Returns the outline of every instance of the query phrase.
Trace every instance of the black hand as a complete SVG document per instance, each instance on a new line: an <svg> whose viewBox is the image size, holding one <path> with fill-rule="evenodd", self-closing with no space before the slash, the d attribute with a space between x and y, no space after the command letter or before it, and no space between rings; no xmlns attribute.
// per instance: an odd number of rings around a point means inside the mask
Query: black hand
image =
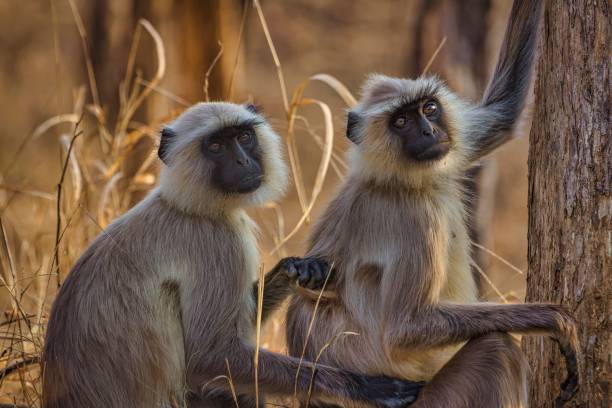
<svg viewBox="0 0 612 408"><path fill-rule="evenodd" d="M324 259L315 257L302 258L294 257L289 257L280 261L279 265L285 272L292 282L296 281L300 286L311 289L321 289L329 272L329 264Z"/></svg>

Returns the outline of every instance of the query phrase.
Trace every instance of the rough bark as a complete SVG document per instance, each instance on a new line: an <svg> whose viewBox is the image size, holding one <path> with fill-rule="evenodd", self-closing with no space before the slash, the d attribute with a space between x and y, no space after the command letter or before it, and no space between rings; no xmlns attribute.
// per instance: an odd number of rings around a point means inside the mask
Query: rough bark
<svg viewBox="0 0 612 408"><path fill-rule="evenodd" d="M610 110L610 86L609 79L610 9L607 0L587 1L554 0L549 2L545 13L541 55L537 70L538 76L535 88L536 98L529 152L529 215L527 301L562 303L573 313L578 323L582 357L579 363L581 378L580 391L569 407L610 407L610 353L611 338L609 320L612 283L610 276L612 245L611 213L612 145L609 134ZM532 407L550 407L552 397L557 394L565 371L559 352L553 342L540 338L526 338L523 344L533 368L530 396Z"/></svg>

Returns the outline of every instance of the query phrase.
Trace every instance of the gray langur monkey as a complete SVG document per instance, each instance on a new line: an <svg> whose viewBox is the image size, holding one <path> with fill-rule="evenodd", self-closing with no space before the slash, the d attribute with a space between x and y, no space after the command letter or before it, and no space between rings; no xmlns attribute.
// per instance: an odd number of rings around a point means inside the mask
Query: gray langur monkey
<svg viewBox="0 0 612 408"><path fill-rule="evenodd" d="M306 256L326 259L334 267L328 287L319 305L312 330L308 330L318 293L304 290L292 297L287 316L287 336L290 354L313 358L325 347L320 362L366 373L428 381L413 407L475 408L521 407L526 405L527 365L522 352L507 332L527 334L550 334L560 344L568 374L555 405L560 406L574 395L578 385L576 326L570 314L560 306L551 304L500 304L480 302L471 269L470 248L461 181L466 170L477 160L508 140L523 108L529 87L543 0L516 0L513 5L497 66L487 91L479 104L471 104L461 100L436 78L397 79L379 75L371 76L364 86L360 102L348 115L347 136L353 143L349 151L350 172L340 189L314 227ZM357 332L360 336L346 336L327 347L329 341L343 331ZM314 401L321 407L330 405Z"/></svg>
<svg viewBox="0 0 612 408"><path fill-rule="evenodd" d="M226 103L200 103L187 110L163 130L158 153L163 163L159 184L145 199L110 225L82 255L63 284L51 311L43 356L43 408L223 407L234 406L226 381L211 381L221 375L231 375L242 407L254 406L255 345L252 339L256 317L257 271L260 265L255 226L243 209L279 197L284 189L286 174L279 137L251 105L243 106ZM383 377L371 377L325 366L317 366L305 361L296 380L299 359L261 350L259 354L259 381L262 392L270 394L293 395L295 380L298 395L306 394L313 374L313 396L334 401L355 401L359 406L402 407L416 398L420 384ZM264 318L293 290L290 284L297 280L307 287L320 284L324 265L314 258L287 258L265 276Z"/></svg>

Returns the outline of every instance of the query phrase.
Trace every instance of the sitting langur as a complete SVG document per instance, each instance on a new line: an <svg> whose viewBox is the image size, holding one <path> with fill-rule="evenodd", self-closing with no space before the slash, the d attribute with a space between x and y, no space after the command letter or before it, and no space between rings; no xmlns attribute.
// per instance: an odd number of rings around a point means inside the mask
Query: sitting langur
<svg viewBox="0 0 612 408"><path fill-rule="evenodd" d="M318 310L311 333L307 339L317 293L305 291L293 296L288 312L287 335L291 354L314 358L331 339L345 331L356 331L360 336L345 336L327 348L319 361L361 372L430 381L423 389L413 407L491 408L525 406L527 365L520 350L505 331L526 334L549 333L559 342L569 374L562 386L558 404L572 397L577 385L575 324L569 314L559 306L548 304L499 304L479 302L475 282L470 270L470 246L465 219L461 178L471 164L507 140L524 105L530 79L542 2L538 0L519 0L514 3L496 71L481 103L475 106L461 100L435 78L407 80L375 75L367 81L359 104L349 113L347 135L354 144L349 153L351 171L340 190L317 223L311 236L308 256L321 257L334 265L330 285Z"/></svg>
<svg viewBox="0 0 612 408"><path fill-rule="evenodd" d="M91 245L76 264L63 285L51 311L44 353L44 408L103 407L112 408L205 406L210 407L234 406L226 380L210 381L221 375L231 375L242 407L252 406L255 376L253 330L256 319L257 273L260 266L254 225L242 209L279 197L284 187L286 176L279 137L253 108L224 103L200 103L189 109L162 131L159 154L163 164L159 185L140 203L108 227ZM314 376L313 396L334 401L354 401L380 407L401 407L415 399L420 385L383 377L370 377L320 365ZM307 286L320 284L321 266L316 259L287 258L265 276L264 317L288 295L295 279ZM260 350L258 378L261 390L270 394L293 395L298 359ZM297 379L298 396L307 393L314 365L305 361Z"/></svg>

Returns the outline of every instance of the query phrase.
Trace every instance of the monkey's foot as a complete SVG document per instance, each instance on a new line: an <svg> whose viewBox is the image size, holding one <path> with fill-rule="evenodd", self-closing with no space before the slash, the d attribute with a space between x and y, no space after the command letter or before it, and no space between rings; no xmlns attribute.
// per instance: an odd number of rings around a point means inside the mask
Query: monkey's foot
<svg viewBox="0 0 612 408"><path fill-rule="evenodd" d="M367 376L363 376L361 380L363 383L364 397L376 406L383 408L397 408L409 406L416 401L417 397L425 382L417 382L394 379L386 376L371 377Z"/></svg>

